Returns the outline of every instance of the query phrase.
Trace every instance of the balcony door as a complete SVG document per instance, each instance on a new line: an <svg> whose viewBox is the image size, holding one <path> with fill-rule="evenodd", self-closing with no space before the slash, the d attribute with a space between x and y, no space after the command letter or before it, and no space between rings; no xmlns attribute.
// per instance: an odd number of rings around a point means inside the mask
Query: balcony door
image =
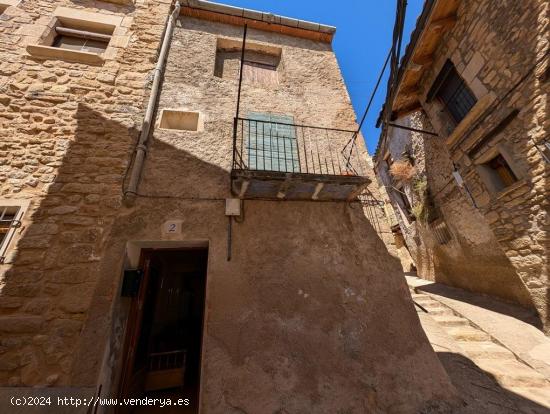
<svg viewBox="0 0 550 414"><path fill-rule="evenodd" d="M266 113L250 112L247 117L246 145L248 156L248 168L254 170L284 172L300 172L300 165L296 129L294 125L294 117L286 115L275 115Z"/></svg>

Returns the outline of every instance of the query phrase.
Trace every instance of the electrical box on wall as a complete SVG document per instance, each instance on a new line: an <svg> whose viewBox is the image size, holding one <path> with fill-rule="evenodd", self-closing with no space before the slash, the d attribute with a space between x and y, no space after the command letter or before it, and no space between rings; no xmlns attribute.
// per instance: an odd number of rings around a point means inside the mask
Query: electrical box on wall
<svg viewBox="0 0 550 414"><path fill-rule="evenodd" d="M241 207L242 203L240 199L236 199L235 198L231 199L226 199L226 208L225 215L228 216L241 216Z"/></svg>

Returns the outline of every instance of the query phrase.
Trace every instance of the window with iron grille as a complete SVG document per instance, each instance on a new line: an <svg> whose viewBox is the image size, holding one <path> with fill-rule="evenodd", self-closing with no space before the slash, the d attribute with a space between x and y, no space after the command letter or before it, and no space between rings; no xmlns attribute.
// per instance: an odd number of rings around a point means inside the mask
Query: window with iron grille
<svg viewBox="0 0 550 414"><path fill-rule="evenodd" d="M416 220L412 212L412 207L406 194L403 187L402 186L400 187L395 189L394 193L396 194L397 202L407 217L407 218L410 221L408 222Z"/></svg>
<svg viewBox="0 0 550 414"><path fill-rule="evenodd" d="M293 116L283 115L276 115L264 113L251 112L247 114L248 122L246 134L248 155L248 165L250 169L255 170L286 172L300 172L300 166L296 133Z"/></svg>
<svg viewBox="0 0 550 414"><path fill-rule="evenodd" d="M453 120L458 124L465 118L477 101L475 96L458 73L452 62L447 60L427 95L427 103L436 98L440 101Z"/></svg>
<svg viewBox="0 0 550 414"><path fill-rule="evenodd" d="M550 141L547 141L537 145L537 148L541 154L544 159L546 163L550 163Z"/></svg>
<svg viewBox="0 0 550 414"><path fill-rule="evenodd" d="M0 206L0 263L4 262L6 252L10 243L13 238L16 228L20 227L20 217L18 217L19 213L20 207L16 206Z"/></svg>
<svg viewBox="0 0 550 414"><path fill-rule="evenodd" d="M435 238L440 245L447 244L452 238L451 233L450 233L446 224L442 219L438 219L430 223L430 227L433 233Z"/></svg>

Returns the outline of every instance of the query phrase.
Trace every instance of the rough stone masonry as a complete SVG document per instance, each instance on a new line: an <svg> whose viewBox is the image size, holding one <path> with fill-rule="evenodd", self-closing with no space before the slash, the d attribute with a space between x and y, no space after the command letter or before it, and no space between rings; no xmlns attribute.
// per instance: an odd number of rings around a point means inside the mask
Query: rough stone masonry
<svg viewBox="0 0 550 414"><path fill-rule="evenodd" d="M233 125L237 80L214 76L217 46L220 39L240 44L243 23L213 10L201 14L186 1L187 14L178 19L170 50L154 126L138 192L132 205L122 205L122 191L143 115L164 26L171 9L170 1L82 2L37 0L7 7L1 18L2 42L0 113L4 135L0 171L2 203L19 203L24 213L3 262L0 295L0 385L26 390L36 386L44 394L69 387L118 396L131 298L120 298L123 270L136 265L141 249L208 246L208 274L201 362L201 413L256 412L376 412L413 413L427 407L443 409L455 401L455 391L421 330L398 260L390 254L359 203L244 200L244 221L233 226L233 259L227 262L227 221L223 205L229 196ZM320 37L313 27L291 30L275 15L273 24L249 29L249 42L261 51L280 51L278 85L269 88L253 82L243 85L243 113L255 111L292 115L295 123L353 130L358 126L328 37ZM109 45L103 53L66 51L52 46L52 29L77 22L79 29L110 31ZM163 109L199 112L202 125L197 132L158 128ZM163 232L166 221L177 221L183 230L178 235ZM245 21L254 22L259 12L249 13ZM378 198L377 188L370 186L371 193ZM387 234L387 224L377 224Z"/></svg>
<svg viewBox="0 0 550 414"><path fill-rule="evenodd" d="M548 93L549 89L548 64L549 5L547 1L534 0L520 1L437 1L427 3L407 51L401 83L393 104L393 122L408 127L437 132L437 137L390 128L388 138L380 144L376 169L385 185L393 185L386 160L390 153L396 161L407 153L415 159L418 176L425 178L438 218L429 223L414 222L403 214L404 204L394 192L393 202L421 277L495 296L518 303L536 312L546 333L549 327L550 292L548 275L549 229L549 138ZM439 84L443 68L450 64L476 102L460 122L453 120L448 108L439 98L428 97ZM413 183L405 186L406 195L415 205ZM437 239L438 227L449 233L449 238ZM465 186L456 181L453 172L461 176ZM497 174L503 174L507 181L504 186Z"/></svg>

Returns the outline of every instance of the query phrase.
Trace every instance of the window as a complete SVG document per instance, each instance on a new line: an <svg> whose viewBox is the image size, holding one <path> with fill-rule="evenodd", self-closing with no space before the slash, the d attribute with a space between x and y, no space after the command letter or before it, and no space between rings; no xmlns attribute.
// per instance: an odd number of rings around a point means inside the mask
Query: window
<svg viewBox="0 0 550 414"><path fill-rule="evenodd" d="M20 225L20 215L18 216L19 211L21 207L15 206L0 206L0 263L3 263L5 259L5 254L10 243L14 235L15 231Z"/></svg>
<svg viewBox="0 0 550 414"><path fill-rule="evenodd" d="M412 213L412 207L406 194L404 190L403 186L402 186L395 188L394 194L395 193L396 194L397 202L407 217L408 221L414 221L414 216Z"/></svg>
<svg viewBox="0 0 550 414"><path fill-rule="evenodd" d="M281 49L251 43L247 43L246 51L244 56L243 69L243 82L267 86L276 86L279 82L279 75L278 71L281 55ZM235 41L227 39L219 39L218 41L214 74L218 77L228 79L238 79L239 75L242 53L241 49L242 45Z"/></svg>
<svg viewBox="0 0 550 414"><path fill-rule="evenodd" d="M447 244L452 238L452 237L445 222L441 219L437 219L429 225L431 229L437 242L441 245Z"/></svg>
<svg viewBox="0 0 550 414"><path fill-rule="evenodd" d="M547 141L537 145L537 148L543 157L546 163L550 163L550 141Z"/></svg>
<svg viewBox="0 0 550 414"><path fill-rule="evenodd" d="M59 6L55 9L53 18L38 37L38 28L32 30L33 34L28 36L26 49L29 54L41 59L57 59L93 65L102 65L107 60L113 60L117 54L117 47L123 47L130 37L126 35L126 28L121 28L123 17L109 14L91 12Z"/></svg>
<svg viewBox="0 0 550 414"><path fill-rule="evenodd" d="M200 114L197 112L191 112L176 110L164 109L161 114L160 123L159 127L162 129L183 130L190 131L198 131L199 127L199 122Z"/></svg>
<svg viewBox="0 0 550 414"><path fill-rule="evenodd" d="M268 86L273 86L278 84L278 74L277 70L278 62L278 58L275 56L252 52L245 54L245 59L243 65L243 81Z"/></svg>
<svg viewBox="0 0 550 414"><path fill-rule="evenodd" d="M111 34L98 33L68 28L66 27L58 26L55 29L57 35L52 46L64 49L100 54L104 52L107 48L111 38Z"/></svg>
<svg viewBox="0 0 550 414"><path fill-rule="evenodd" d="M518 181L517 175L514 172L502 154L498 153L497 155L488 161L480 165L481 169L480 170L482 177L489 188L492 192L499 192Z"/></svg>
<svg viewBox="0 0 550 414"><path fill-rule="evenodd" d="M455 122L458 124L463 120L475 104L477 100L475 96L458 73L450 60L447 60L427 95L427 103L436 98L439 100Z"/></svg>
<svg viewBox="0 0 550 414"><path fill-rule="evenodd" d="M294 120L292 116L257 113L253 112L248 114L247 129L245 132L246 136L246 144L248 152L248 164L250 169L257 170L288 172L300 172L300 166L297 141L295 128L293 124Z"/></svg>

